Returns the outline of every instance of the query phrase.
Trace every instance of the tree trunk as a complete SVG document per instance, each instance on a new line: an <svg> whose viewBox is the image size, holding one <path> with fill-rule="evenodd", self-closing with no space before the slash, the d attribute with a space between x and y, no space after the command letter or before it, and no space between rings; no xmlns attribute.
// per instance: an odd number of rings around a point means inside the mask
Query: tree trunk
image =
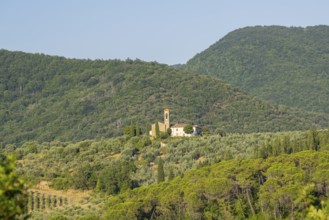
<svg viewBox="0 0 329 220"><path fill-rule="evenodd" d="M260 201L261 205L261 211L263 215L265 215L264 210L263 203L264 202Z"/></svg>
<svg viewBox="0 0 329 220"><path fill-rule="evenodd" d="M292 200L291 203L292 201L291 208L291 220L294 220L294 204Z"/></svg>
<svg viewBox="0 0 329 220"><path fill-rule="evenodd" d="M246 193L249 206L254 217L255 215L255 211L252 205L250 198L249 191L251 190L247 189L246 188Z"/></svg>

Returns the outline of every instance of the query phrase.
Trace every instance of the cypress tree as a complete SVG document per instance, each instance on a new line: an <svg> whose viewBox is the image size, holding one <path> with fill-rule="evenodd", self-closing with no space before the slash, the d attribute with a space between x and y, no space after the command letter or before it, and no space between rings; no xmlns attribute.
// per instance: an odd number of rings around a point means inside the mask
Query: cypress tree
<svg viewBox="0 0 329 220"><path fill-rule="evenodd" d="M53 207L57 207L57 196L55 194L53 197Z"/></svg>
<svg viewBox="0 0 329 220"><path fill-rule="evenodd" d="M36 194L36 200L35 198L36 202L35 200L36 204L36 209L40 209L41 208L41 204L40 206L41 202L40 194L38 191Z"/></svg>
<svg viewBox="0 0 329 220"><path fill-rule="evenodd" d="M165 181L165 177L164 168L163 161L160 157L159 159L158 164L158 170L157 168L158 173L157 180L158 183Z"/></svg>
<svg viewBox="0 0 329 220"><path fill-rule="evenodd" d="M156 121L155 126L155 132L156 132L155 136L156 138L160 138L160 131L158 121Z"/></svg>
<svg viewBox="0 0 329 220"><path fill-rule="evenodd" d="M63 206L63 197L61 195L59 198L59 206Z"/></svg>
<svg viewBox="0 0 329 220"><path fill-rule="evenodd" d="M314 128L313 128L309 130L309 135L308 133L309 139L309 149L318 151L319 150L320 140L319 142L318 131Z"/></svg>
<svg viewBox="0 0 329 220"><path fill-rule="evenodd" d="M134 137L135 135L135 128L132 122L131 121L130 130L130 137Z"/></svg>
<svg viewBox="0 0 329 220"><path fill-rule="evenodd" d="M33 192L31 192L31 209L32 211L35 210L35 193Z"/></svg>
<svg viewBox="0 0 329 220"><path fill-rule="evenodd" d="M41 209L45 209L46 207L46 199L45 194L42 194L41 203Z"/></svg>
<svg viewBox="0 0 329 220"><path fill-rule="evenodd" d="M51 195L48 195L47 200L47 207L50 208L51 208L52 204L51 197Z"/></svg>
<svg viewBox="0 0 329 220"><path fill-rule="evenodd" d="M140 135L140 127L138 121L136 124L136 136L139 137Z"/></svg>
<svg viewBox="0 0 329 220"><path fill-rule="evenodd" d="M171 136L172 132L171 128L167 128L167 133L169 137Z"/></svg>
<svg viewBox="0 0 329 220"><path fill-rule="evenodd" d="M129 135L130 137L130 126L125 126L123 130L123 134L125 135Z"/></svg>
<svg viewBox="0 0 329 220"><path fill-rule="evenodd" d="M33 211L34 209L35 198L34 197L34 192L30 192L30 199L29 197L30 203L30 210Z"/></svg>
<svg viewBox="0 0 329 220"><path fill-rule="evenodd" d="M172 180L174 177L174 172L172 167L170 167L168 177L168 181Z"/></svg>
<svg viewBox="0 0 329 220"><path fill-rule="evenodd" d="M149 123L146 123L146 130L145 128L146 132L146 136L150 136L149 135L151 129Z"/></svg>

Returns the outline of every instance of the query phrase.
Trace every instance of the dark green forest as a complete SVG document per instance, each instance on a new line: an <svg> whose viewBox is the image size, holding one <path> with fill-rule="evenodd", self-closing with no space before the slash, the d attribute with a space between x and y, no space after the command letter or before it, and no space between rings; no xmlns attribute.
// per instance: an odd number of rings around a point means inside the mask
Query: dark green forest
<svg viewBox="0 0 329 220"><path fill-rule="evenodd" d="M183 177L178 177L171 181L146 187L142 187L111 198L107 203L108 209L105 215L107 218L124 219L242 219L327 219L329 212L328 187L328 176L329 156L328 151L321 152L305 151L303 152L264 159L244 160L231 160L219 163L186 173Z"/></svg>
<svg viewBox="0 0 329 220"><path fill-rule="evenodd" d="M171 108L172 123L193 123L209 127L214 130L219 128L228 132L250 132L297 130L304 130L314 126L328 126L328 116L320 113L309 113L279 105L275 105L249 95L233 87L228 86L220 80L206 76L200 76L183 71L177 70L166 65L143 62L139 60L128 60L124 61L114 60L105 61L99 60L79 60L48 56L40 54L30 54L0 50L0 124L0 142L4 145L10 143L21 144L25 141L32 140L40 142L56 140L63 141L75 141L105 137L105 138L122 135L123 128L131 123L139 123L144 131L147 123L152 123L156 120L162 120L162 109L166 106Z"/></svg>
<svg viewBox="0 0 329 220"><path fill-rule="evenodd" d="M198 54L188 61L184 69L198 73L217 77L236 87L269 101L314 112L322 112L329 113L329 92L328 88L329 80L329 27L324 25L304 28L298 27L264 26L249 27L238 29L228 34L205 50Z"/></svg>

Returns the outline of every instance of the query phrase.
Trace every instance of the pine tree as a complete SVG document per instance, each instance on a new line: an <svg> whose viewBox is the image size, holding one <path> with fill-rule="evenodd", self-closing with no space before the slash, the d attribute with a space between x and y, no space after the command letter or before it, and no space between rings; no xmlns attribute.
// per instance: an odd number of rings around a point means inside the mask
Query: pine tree
<svg viewBox="0 0 329 220"><path fill-rule="evenodd" d="M159 159L158 164L158 170L157 168L158 173L157 180L158 183L165 181L165 177L164 168L163 161L160 157Z"/></svg>

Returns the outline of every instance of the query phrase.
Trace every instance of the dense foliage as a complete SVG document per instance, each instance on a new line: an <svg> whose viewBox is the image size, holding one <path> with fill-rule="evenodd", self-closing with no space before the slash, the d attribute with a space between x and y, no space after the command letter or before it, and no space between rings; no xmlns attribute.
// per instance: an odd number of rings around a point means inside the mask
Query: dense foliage
<svg viewBox="0 0 329 220"><path fill-rule="evenodd" d="M183 177L178 177L169 182L139 188L109 199L106 217L118 219L244 219L325 219L329 214L328 186L329 182L329 152L302 151L303 152L264 159L250 160L231 160L219 163L186 173Z"/></svg>
<svg viewBox="0 0 329 220"><path fill-rule="evenodd" d="M324 112L329 113L329 93L328 89L329 81L329 26L323 26L307 27L305 28L272 26L264 27L259 26L255 27L248 27L236 30L224 37L204 51L198 54L189 61L186 66L187 70L218 77L235 86L251 93L266 100L271 100L277 103L295 107L311 111Z"/></svg>
<svg viewBox="0 0 329 220"><path fill-rule="evenodd" d="M63 213L71 219L84 215L101 215L102 211L94 208L105 202L109 195L121 194L132 189L157 183L169 181L175 177L184 176L187 171L234 158L238 161L253 158L268 158L272 156L285 155L305 150L324 151L329 150L329 130L318 130L313 129L303 132L258 133L248 134L226 134L222 136L221 131L216 131L217 135L191 138L169 138L161 141L157 140L150 141L149 137L145 136L136 137L125 136L97 141L98 140L88 140L75 143L52 141L54 142L39 144L35 142L27 142L19 148L14 145L7 145L0 151L7 154L14 153L17 158L17 174L25 178L30 185L34 186L43 181L47 181L52 188L65 190L76 189L93 191L94 196L88 199L88 206L79 206L70 204L53 208L50 213L43 213L41 208L35 208L39 206L34 204L33 219L45 219L47 215L54 215L58 213ZM35 201L41 201L39 207L46 203L47 208L54 206L43 200L43 193L38 194L36 189ZM60 205L61 195L57 195L57 200ZM55 198L55 194L51 194L51 198Z"/></svg>
<svg viewBox="0 0 329 220"><path fill-rule="evenodd" d="M186 134L192 134L193 132L193 126L190 124L186 124L188 125L185 125L183 129Z"/></svg>
<svg viewBox="0 0 329 220"><path fill-rule="evenodd" d="M13 219L27 219L27 211L26 202L27 200L24 183L15 173L15 162L13 156L7 156L1 153L0 154L0 219L8 220Z"/></svg>
<svg viewBox="0 0 329 220"><path fill-rule="evenodd" d="M17 160L17 172L30 182L35 184L45 180L51 182L53 187L59 189L73 188L86 190L92 189L113 194L141 185L146 185L157 182L156 164L161 161L165 174L167 178L171 169L174 171L174 175L181 175L190 169L194 169L204 165L211 164L224 160L235 158L239 159L252 158L265 158L282 154L298 152L304 150L329 150L329 130L310 130L305 132L264 133L244 134L229 134L223 137L219 135L215 136L190 138L175 138L163 140L162 144L156 139L152 143L148 137L131 137L127 136L97 141L90 140L74 143L56 141L48 143L27 142L23 146L18 148L13 145L7 145L3 151L7 153L15 153Z"/></svg>
<svg viewBox="0 0 329 220"><path fill-rule="evenodd" d="M40 142L57 140L62 141L76 141L121 135L124 127L133 124L140 124L141 132L145 132L145 124L159 120L163 120L162 112L163 106L169 106L171 110L171 118L173 123L193 123L201 125L206 125L211 128L219 128L227 132L248 132L293 130L308 129L313 125L328 126L328 117L320 114L311 114L281 106L276 106L248 95L223 83L218 79L196 75L152 62L148 63L137 60L118 61L84 60L67 59L60 57L54 57L38 54L30 54L0 50L0 144L17 143L21 144L29 139Z"/></svg>

